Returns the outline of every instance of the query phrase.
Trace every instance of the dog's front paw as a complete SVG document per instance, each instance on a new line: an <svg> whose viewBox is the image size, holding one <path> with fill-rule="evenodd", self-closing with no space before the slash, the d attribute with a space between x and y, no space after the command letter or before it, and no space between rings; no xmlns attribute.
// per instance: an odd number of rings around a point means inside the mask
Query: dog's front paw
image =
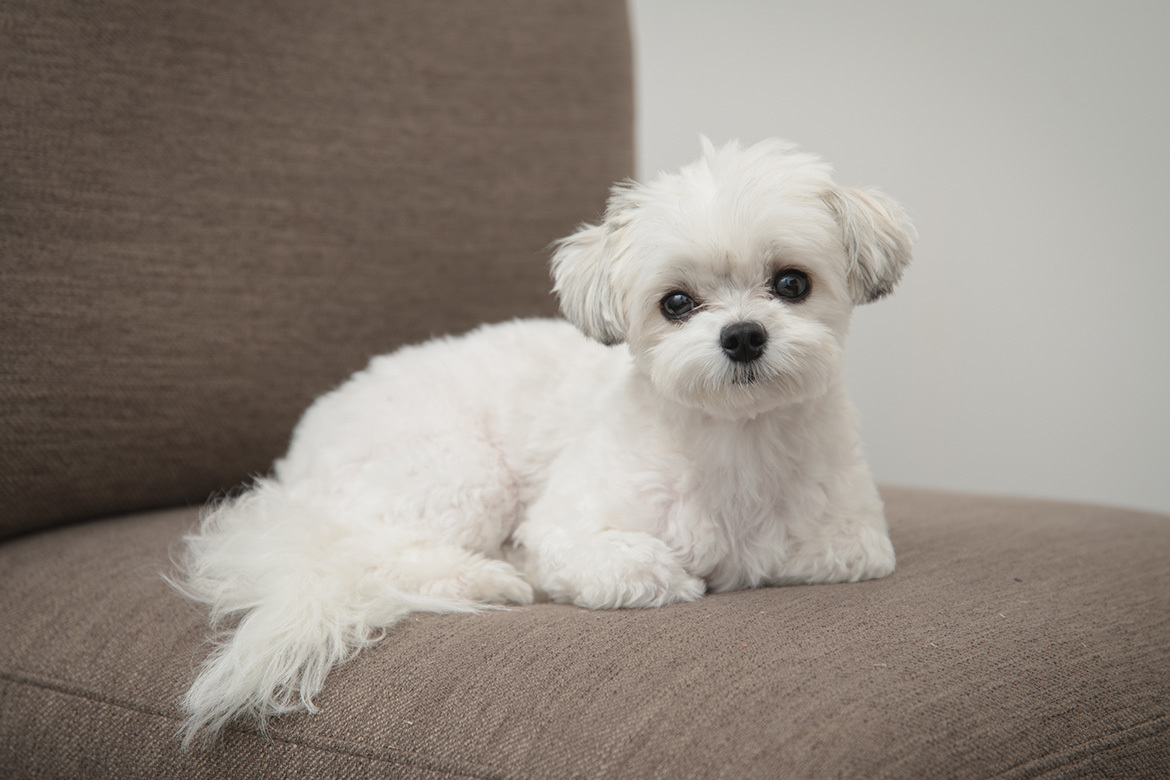
<svg viewBox="0 0 1170 780"><path fill-rule="evenodd" d="M844 554L841 570L847 581L853 582L887 577L894 572L896 563L895 552L887 534L872 532L863 535L858 541L856 546Z"/></svg>
<svg viewBox="0 0 1170 780"><path fill-rule="evenodd" d="M659 539L644 533L609 530L580 539L569 553L557 556L553 566L543 567L541 587L554 600L594 609L657 607L675 602L696 600L706 591L704 582L686 572L668 546Z"/></svg>
<svg viewBox="0 0 1170 780"><path fill-rule="evenodd" d="M467 561L449 576L432 579L423 584L419 589L420 595L487 603L531 604L534 600L534 590L511 565L503 561L468 555Z"/></svg>
<svg viewBox="0 0 1170 780"><path fill-rule="evenodd" d="M850 535L835 535L802 544L782 565L770 580L774 584L792 584L854 582L883 578L894 572L896 559L893 547L886 532L863 528Z"/></svg>

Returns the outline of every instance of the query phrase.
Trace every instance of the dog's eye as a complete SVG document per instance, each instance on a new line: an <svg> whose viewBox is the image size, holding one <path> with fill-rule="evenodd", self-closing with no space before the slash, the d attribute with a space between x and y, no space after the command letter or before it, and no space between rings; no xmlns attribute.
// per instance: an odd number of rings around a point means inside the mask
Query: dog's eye
<svg viewBox="0 0 1170 780"><path fill-rule="evenodd" d="M778 297L790 301L799 301L806 297L810 290L810 283L808 277L804 272L796 270L783 270L776 275L773 284L773 291Z"/></svg>
<svg viewBox="0 0 1170 780"><path fill-rule="evenodd" d="M678 291L667 294L661 301L661 308L664 315L670 319L683 319L693 311L695 307L695 301L688 295Z"/></svg>

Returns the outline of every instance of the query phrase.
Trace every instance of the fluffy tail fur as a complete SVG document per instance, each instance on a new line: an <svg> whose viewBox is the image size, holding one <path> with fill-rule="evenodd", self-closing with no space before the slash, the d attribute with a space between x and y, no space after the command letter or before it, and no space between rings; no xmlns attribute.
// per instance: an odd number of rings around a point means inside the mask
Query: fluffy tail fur
<svg viewBox="0 0 1170 780"><path fill-rule="evenodd" d="M212 627L217 631L214 647L184 699L183 745L187 747L201 734L209 739L236 717L252 717L264 731L270 717L299 709L316 710L312 702L330 669L378 640L384 630L411 612L473 612L485 606L436 586L449 581L446 572L475 557L482 566L505 565L464 550L452 550L407 528L391 524L332 519L310 500L273 481L260 480L247 492L206 511L198 532L185 538L185 555L177 562L180 574L167 580L186 596L209 607Z"/></svg>

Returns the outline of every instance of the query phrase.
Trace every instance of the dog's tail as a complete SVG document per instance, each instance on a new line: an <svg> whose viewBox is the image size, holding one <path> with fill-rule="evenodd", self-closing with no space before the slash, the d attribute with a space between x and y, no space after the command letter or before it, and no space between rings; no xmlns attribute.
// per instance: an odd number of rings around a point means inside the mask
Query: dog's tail
<svg viewBox="0 0 1170 780"><path fill-rule="evenodd" d="M182 702L186 717L182 726L184 748L201 735L211 740L226 724L239 717L252 717L263 732L270 717L300 709L316 711L312 701L330 670L380 638L383 630L411 612L475 612L486 605L444 594L426 595L425 583L418 579L420 560L435 559L434 541L411 536L409 530L376 524L355 527L352 522L340 524L275 481L260 480L246 493L219 503L204 513L199 531L185 538L185 554L176 562L179 574L166 579L182 593L210 608L216 643Z"/></svg>

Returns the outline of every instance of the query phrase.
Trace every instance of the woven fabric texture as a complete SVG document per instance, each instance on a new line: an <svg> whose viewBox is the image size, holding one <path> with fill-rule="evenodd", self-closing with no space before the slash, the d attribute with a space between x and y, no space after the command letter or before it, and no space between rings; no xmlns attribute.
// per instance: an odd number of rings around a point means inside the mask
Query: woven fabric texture
<svg viewBox="0 0 1170 780"><path fill-rule="evenodd" d="M205 650L205 618L168 589L158 576L179 533L195 519L190 511L141 515L31 535L0 547L0 703L0 776L15 778L92 777L487 778L990 778L1169 777L1170 757L1170 517L1081 505L885 490L900 566L892 578L862 584L773 588L705 597L698 602L652 610L597 612L550 604L473 616L418 616L392 630L381 643L330 675L317 714L285 717L268 742L241 725L215 749L180 753L176 733L179 699Z"/></svg>
<svg viewBox="0 0 1170 780"><path fill-rule="evenodd" d="M632 99L628 26L624 4L615 0L362 0L342 3L242 0L127 1L11 0L0 5L0 536L100 514L194 502L267 468L286 446L292 425L310 402L377 354L409 342L495 320L555 312L546 268L548 244L601 212L609 184L632 173Z"/></svg>

